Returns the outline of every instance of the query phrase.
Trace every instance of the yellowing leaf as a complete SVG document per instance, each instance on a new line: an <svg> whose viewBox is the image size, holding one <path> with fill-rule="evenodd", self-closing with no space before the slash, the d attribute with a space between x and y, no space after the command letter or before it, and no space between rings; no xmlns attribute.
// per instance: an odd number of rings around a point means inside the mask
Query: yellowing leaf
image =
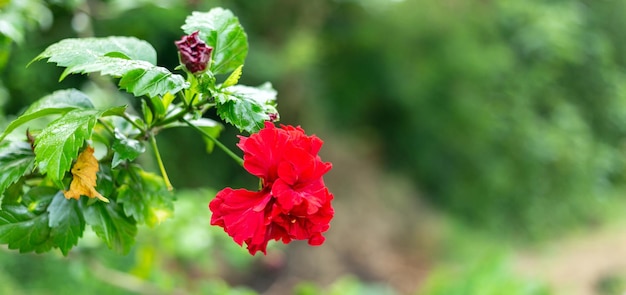
<svg viewBox="0 0 626 295"><path fill-rule="evenodd" d="M88 146L78 157L76 162L71 170L73 177L69 191L64 191L65 198L69 199L72 198L78 200L82 194L90 198L97 198L102 201L107 203L110 201L95 190L96 183L96 174L99 169L98 160L93 156L94 150L91 146Z"/></svg>

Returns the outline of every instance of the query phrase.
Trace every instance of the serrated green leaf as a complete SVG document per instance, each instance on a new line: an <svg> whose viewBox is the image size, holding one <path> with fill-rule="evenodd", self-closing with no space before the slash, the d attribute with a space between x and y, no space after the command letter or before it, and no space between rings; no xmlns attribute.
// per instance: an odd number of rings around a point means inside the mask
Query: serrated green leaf
<svg viewBox="0 0 626 295"><path fill-rule="evenodd" d="M120 106L112 107L103 111L102 112L100 116L100 117L115 116L123 116L124 113L127 107L127 105L122 105L124 106Z"/></svg>
<svg viewBox="0 0 626 295"><path fill-rule="evenodd" d="M54 91L53 93L43 97L34 103L19 117L10 123L5 130L0 136L0 140L1 140L14 130L14 129L27 122L41 117L53 114L63 114L74 109L93 109L94 107L89 98L81 91L74 89Z"/></svg>
<svg viewBox="0 0 626 295"><path fill-rule="evenodd" d="M117 201L123 204L125 215L132 217L139 223L144 223L151 227L155 226L169 217L173 214L173 209L172 194L167 188L164 181L160 176L147 172L136 166L130 166L129 169L121 171L116 180L121 184L117 192Z"/></svg>
<svg viewBox="0 0 626 295"><path fill-rule="evenodd" d="M66 199L60 190L54 197L47 209L49 216L49 222L48 224L51 229L50 235L54 243L62 252L66 256L71 248L76 245L80 237L82 237L85 227L85 221L77 201L72 199Z"/></svg>
<svg viewBox="0 0 626 295"><path fill-rule="evenodd" d="M96 187L99 192L104 196L108 198L112 196L115 189L115 185L112 178L112 173L110 165L103 163L99 163L99 170L97 173L97 182Z"/></svg>
<svg viewBox="0 0 626 295"><path fill-rule="evenodd" d="M148 100L150 106L156 119L158 119L163 118L163 117L166 113L166 109L162 100L160 97L150 97Z"/></svg>
<svg viewBox="0 0 626 295"><path fill-rule="evenodd" d="M5 205L0 213L0 243L7 244L10 249L17 249L22 253L34 251L40 253L48 251L53 247L53 243L50 238L50 229L48 226L48 214L36 214L30 211L25 207L21 205Z"/></svg>
<svg viewBox="0 0 626 295"><path fill-rule="evenodd" d="M141 107L145 123L149 125L153 122L154 118L152 111L145 100L142 100L141 103Z"/></svg>
<svg viewBox="0 0 626 295"><path fill-rule="evenodd" d="M145 151L145 147L142 142L137 140L128 138L123 134L116 130L115 134L115 138L111 147L114 152L114 155L112 161L112 167L114 168L124 161L132 161Z"/></svg>
<svg viewBox="0 0 626 295"><path fill-rule="evenodd" d="M115 65L108 60L104 61L111 66L119 67L117 73L109 74L116 77L121 77L119 84L121 88L130 92L137 96L147 95L151 97L168 93L177 93L183 89L188 88L188 84L182 76L170 72L165 68L150 65L140 61L129 60L125 63L115 62Z"/></svg>
<svg viewBox="0 0 626 295"><path fill-rule="evenodd" d="M238 82L242 74L242 71L243 65L238 66L225 81L222 85L222 88L224 88L236 85Z"/></svg>
<svg viewBox="0 0 626 295"><path fill-rule="evenodd" d="M263 127L265 121L269 120L269 116L265 114L262 107L253 101L246 99L230 100L223 104L218 104L217 109L218 115L227 122L237 127L241 131L246 131L250 133L253 133L259 130Z"/></svg>
<svg viewBox="0 0 626 295"><path fill-rule="evenodd" d="M104 55L104 56L113 57L129 60L131 60L131 58L125 54L121 52L109 52Z"/></svg>
<svg viewBox="0 0 626 295"><path fill-rule="evenodd" d="M194 12L187 18L182 28L188 35L199 30L199 37L206 42L209 46L213 47L212 58L210 69L214 74L224 74L230 72L243 65L248 51L248 46L247 35L237 19L230 10L219 8L214 8L207 12Z"/></svg>
<svg viewBox="0 0 626 295"><path fill-rule="evenodd" d="M49 226L49 216L46 210L52 199L58 190L51 188L38 187L30 190L24 197L23 204L8 205L4 205L0 211L0 244L7 244L10 249L18 249L21 253L30 252L42 253L50 250L54 245L51 235L51 230Z"/></svg>
<svg viewBox="0 0 626 295"><path fill-rule="evenodd" d="M107 245L111 249L123 254L127 254L134 243L137 232L137 228L135 220L125 215L121 206L112 199L110 203L98 202L91 205L87 205L87 199L83 198L80 203L86 222L94 231Z"/></svg>
<svg viewBox="0 0 626 295"><path fill-rule="evenodd" d="M6 188L0 200L0 206L3 206L5 204L18 204L22 197L24 193L25 178L21 178L16 182Z"/></svg>
<svg viewBox="0 0 626 295"><path fill-rule="evenodd" d="M147 42L134 37L113 36L102 38L68 38L51 45L35 58L36 61L45 58L50 58L50 61L65 66L73 66L88 62L92 60L96 57L106 56L108 54L113 53L117 55L121 54L129 59L145 61L151 64L156 64L157 57L155 49Z"/></svg>
<svg viewBox="0 0 626 295"><path fill-rule="evenodd" d="M120 87L137 96L147 95L152 96L162 95L168 92L175 93L187 87L187 83L182 76L170 72L165 68L156 66L156 53L153 47L147 42L131 37L109 37L101 38L66 39L51 45L32 61L44 59L66 68L60 78L61 80L66 76L73 73L86 73L99 72L103 75L109 75L114 77L121 78L119 83Z"/></svg>
<svg viewBox="0 0 626 295"><path fill-rule="evenodd" d="M42 174L47 174L53 182L61 188L63 188L62 180L65 174L71 167L72 162L77 156L79 150L83 145L84 141L90 137L98 117L103 112L96 110L87 110L77 109L69 112L49 124L35 139L35 146L36 162Z"/></svg>
<svg viewBox="0 0 626 295"><path fill-rule="evenodd" d="M162 102L164 109L168 109L175 98L176 96L170 93L166 93L162 98Z"/></svg>
<svg viewBox="0 0 626 295"><path fill-rule="evenodd" d="M31 149L30 143L22 142L8 142L0 145L0 200L2 200L2 196L5 190L12 184L16 182L25 174L32 171L35 159L35 155Z"/></svg>
<svg viewBox="0 0 626 295"><path fill-rule="evenodd" d="M257 87L253 87L242 85L236 85L225 89L224 92L229 93L233 96L240 98L246 98L254 100L260 104L267 105L276 106L277 91L273 87L271 83L267 82Z"/></svg>
<svg viewBox="0 0 626 295"><path fill-rule="evenodd" d="M263 128L264 122L271 119L270 114L278 115L276 108L276 92L272 87L270 83L266 83L258 87L252 87L240 85L233 86L226 88L216 96L217 108L218 115L227 122L237 127L239 130L253 133Z"/></svg>
<svg viewBox="0 0 626 295"><path fill-rule="evenodd" d="M71 167L72 161L77 157L79 149L83 146L84 141L90 138L93 130L98 118L108 115L121 115L126 107L124 106L110 108L106 110L80 109L71 110L45 127L35 138L35 159L40 172L47 175L59 188L64 188L62 181L65 174Z"/></svg>
<svg viewBox="0 0 626 295"><path fill-rule="evenodd" d="M27 191L22 197L20 203L27 207L30 211L39 214L45 212L52 199L56 194L59 190L53 187L43 186L34 187Z"/></svg>

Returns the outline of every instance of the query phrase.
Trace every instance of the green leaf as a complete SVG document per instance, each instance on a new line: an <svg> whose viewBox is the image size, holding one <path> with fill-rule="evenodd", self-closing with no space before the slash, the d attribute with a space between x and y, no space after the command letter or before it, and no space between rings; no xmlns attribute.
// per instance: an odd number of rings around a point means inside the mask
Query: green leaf
<svg viewBox="0 0 626 295"><path fill-rule="evenodd" d="M118 116L122 117L127 107L127 105L122 105L124 106L120 106L112 107L103 111L102 112L100 116L101 117L114 116Z"/></svg>
<svg viewBox="0 0 626 295"><path fill-rule="evenodd" d="M30 190L24 197L23 204L7 205L3 205L0 211L0 244L8 244L9 249L18 249L21 253L28 252L33 252L40 253L48 251L54 246L49 225L49 216L46 210L54 195L58 193L57 189L41 187L37 187Z"/></svg>
<svg viewBox="0 0 626 295"><path fill-rule="evenodd" d="M0 20L0 35L3 35L11 39L17 43L22 43L24 39L23 26L15 17L9 17L5 14Z"/></svg>
<svg viewBox="0 0 626 295"><path fill-rule="evenodd" d="M214 8L207 12L194 12L187 18L182 28L187 35L199 30L199 38L205 41L209 46L213 47L212 58L212 63L210 69L214 74L222 74L230 72L243 65L248 51L248 45L246 33L237 19L230 10L219 8Z"/></svg>
<svg viewBox="0 0 626 295"><path fill-rule="evenodd" d="M45 116L53 114L63 114L74 109L93 109L94 107L89 98L81 91L74 89L69 89L65 90L60 90L43 97L34 103L19 117L8 125L5 131L0 136L0 141L16 128L29 121Z"/></svg>
<svg viewBox="0 0 626 295"><path fill-rule="evenodd" d="M74 73L85 73L100 72L101 74L121 78L119 82L120 87L132 93L136 96L146 95L153 96L162 95L168 92L175 93L187 87L187 83L182 76L170 72L165 68L156 66L156 53L153 47L147 42L131 37L109 37L101 38L66 39L51 45L32 61L44 59L66 68L60 78L61 80L68 75Z"/></svg>
<svg viewBox="0 0 626 295"><path fill-rule="evenodd" d="M82 198L80 203L86 222L94 231L107 245L111 249L123 254L127 254L134 243L137 232L137 228L135 220L125 215L121 206L113 200L110 200L110 203L98 202L91 205L87 205L87 198Z"/></svg>
<svg viewBox="0 0 626 295"><path fill-rule="evenodd" d="M125 63L121 63L116 61L105 60L104 63L111 67L118 67L117 71L109 74L116 77L121 77L119 84L121 88L126 90L132 93L136 96L147 95L151 97L168 93L177 93L183 89L188 88L188 84L182 76L170 72L165 68L155 66L139 61L130 60ZM108 72L102 71L103 75Z"/></svg>
<svg viewBox="0 0 626 295"><path fill-rule="evenodd" d="M47 174L54 183L60 188L64 188L62 181L65 174L71 167L72 162L77 156L79 150L83 145L84 141L90 138L97 119L103 116L114 115L120 115L124 112L125 106L110 108L106 110L80 109L71 110L61 117L52 122L37 135L35 139L35 158L39 169L42 174Z"/></svg>
<svg viewBox="0 0 626 295"><path fill-rule="evenodd" d="M21 178L16 182L11 185L5 189L0 200L0 206L3 206L5 204L18 204L22 199L24 192L25 178Z"/></svg>
<svg viewBox="0 0 626 295"><path fill-rule="evenodd" d="M99 163L99 170L97 173L97 183L96 187L98 191L105 197L110 198L115 190L115 185L113 181L112 175L111 166L105 163Z"/></svg>
<svg viewBox="0 0 626 295"><path fill-rule="evenodd" d="M173 101L176 97L176 96L170 93L166 93L162 98L162 102L164 109L166 109L167 110Z"/></svg>
<svg viewBox="0 0 626 295"><path fill-rule="evenodd" d="M236 85L238 82L242 74L242 71L243 65L238 66L225 81L222 85L222 88L224 88Z"/></svg>
<svg viewBox="0 0 626 295"><path fill-rule="evenodd" d="M164 181L160 176L146 172L137 166L130 166L129 169L121 171L116 181L121 184L117 192L117 201L123 204L125 215L132 217L139 223L144 223L151 227L165 220L173 214L173 209L172 194L167 188Z"/></svg>
<svg viewBox="0 0 626 295"><path fill-rule="evenodd" d="M25 142L6 142L0 145L0 200L2 200L2 195L7 188L12 184L16 182L25 174L32 171L35 159L35 155L31 149L31 146Z"/></svg>
<svg viewBox="0 0 626 295"><path fill-rule="evenodd" d="M123 134L116 130L115 133L115 138L111 147L114 153L112 161L112 167L114 168L124 161L132 161L145 151L145 147L142 142L137 140L128 138Z"/></svg>
<svg viewBox="0 0 626 295"><path fill-rule="evenodd" d="M142 100L141 103L141 107L145 123L149 125L154 121L154 117L153 113L151 109L146 101L147 100Z"/></svg>
<svg viewBox="0 0 626 295"><path fill-rule="evenodd" d="M54 197L47 209L49 216L49 225L51 229L50 234L55 246L59 247L63 254L66 256L71 248L76 245L80 237L82 237L85 227L85 221L81 211L80 211L77 200L69 200L65 198L63 192L59 191Z"/></svg>
<svg viewBox="0 0 626 295"><path fill-rule="evenodd" d="M266 83L258 87L252 87L240 85L232 86L224 89L216 97L218 115L227 122L236 126L239 130L253 133L263 128L264 122L271 119L270 114L278 115L276 108L276 92L272 87L270 83Z"/></svg>
<svg viewBox="0 0 626 295"><path fill-rule="evenodd" d="M151 109L154 116L157 120L163 117L166 113L166 109L163 100L159 97L150 97L148 100L149 106Z"/></svg>
<svg viewBox="0 0 626 295"><path fill-rule="evenodd" d="M50 61L65 66L72 67L92 61L96 57L111 55L116 56L124 55L124 59L145 61L151 64L156 64L157 58L156 51L148 42L132 37L111 36L103 38L68 38L51 45L33 60L39 60L45 58L50 58Z"/></svg>
<svg viewBox="0 0 626 295"><path fill-rule="evenodd" d="M66 173L71 167L72 162L77 156L79 150L83 145L84 141L90 137L97 119L103 112L96 110L87 110L77 109L69 112L63 116L49 124L35 139L35 147L36 161L40 171L43 174L47 174L53 182L61 188L65 187L61 181Z"/></svg>

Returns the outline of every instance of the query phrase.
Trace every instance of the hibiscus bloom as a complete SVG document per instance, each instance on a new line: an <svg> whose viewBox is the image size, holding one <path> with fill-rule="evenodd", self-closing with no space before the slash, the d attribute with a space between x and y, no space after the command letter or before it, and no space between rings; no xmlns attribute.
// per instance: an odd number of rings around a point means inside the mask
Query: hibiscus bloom
<svg viewBox="0 0 626 295"><path fill-rule="evenodd" d="M249 137L240 136L239 148L244 151L244 168L250 173L260 178L262 185L260 191L226 188L219 192L214 200L209 205L212 215L211 224L220 226L240 245L246 244L249 251L253 255L258 251L266 253L267 243L271 240L281 240L285 243L295 240L308 240L309 245L321 245L325 239L321 234L329 229L329 223L334 214L331 204L333 197L325 185L322 176L332 168L331 163L323 162L317 154L324 142L316 136L307 136L300 127L284 126L276 128L273 123L265 122L265 128Z"/></svg>

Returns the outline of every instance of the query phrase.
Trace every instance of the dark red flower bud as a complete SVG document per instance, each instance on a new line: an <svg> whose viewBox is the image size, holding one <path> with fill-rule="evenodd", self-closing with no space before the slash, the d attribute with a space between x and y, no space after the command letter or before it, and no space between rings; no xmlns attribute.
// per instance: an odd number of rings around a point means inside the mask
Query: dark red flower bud
<svg viewBox="0 0 626 295"><path fill-rule="evenodd" d="M210 60L213 48L206 45L203 41L198 38L198 30L187 36L183 36L181 40L175 42L180 54L180 60L182 64L184 64L189 71L194 74L205 71Z"/></svg>

